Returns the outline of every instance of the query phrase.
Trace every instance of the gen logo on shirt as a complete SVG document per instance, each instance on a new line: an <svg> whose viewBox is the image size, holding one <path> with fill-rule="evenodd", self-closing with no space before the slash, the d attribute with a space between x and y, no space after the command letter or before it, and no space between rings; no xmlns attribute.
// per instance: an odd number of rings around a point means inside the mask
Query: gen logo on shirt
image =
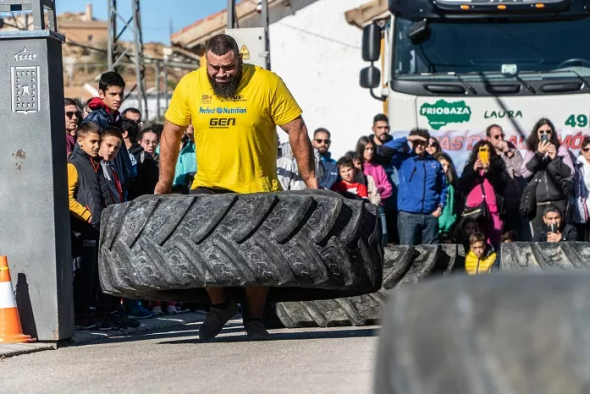
<svg viewBox="0 0 590 394"><path fill-rule="evenodd" d="M203 104L211 104L212 96L210 95L202 95L201 102Z"/></svg>
<svg viewBox="0 0 590 394"><path fill-rule="evenodd" d="M236 118L211 118L209 122L209 124L210 128L217 129L226 129L230 127L228 126L235 126L236 124Z"/></svg>

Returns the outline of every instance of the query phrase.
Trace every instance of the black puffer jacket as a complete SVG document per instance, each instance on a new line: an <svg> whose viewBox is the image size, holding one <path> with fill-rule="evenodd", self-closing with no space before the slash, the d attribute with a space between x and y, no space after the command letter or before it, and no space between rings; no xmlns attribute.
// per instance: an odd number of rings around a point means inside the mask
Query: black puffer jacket
<svg viewBox="0 0 590 394"><path fill-rule="evenodd" d="M536 193L536 202L546 202L563 200L568 198L567 196L570 191L571 183L571 178L572 172L569 166L564 162L562 157L558 156L553 160L538 153L535 153L526 164L527 169L534 174L529 180L529 182L537 182Z"/></svg>
<svg viewBox="0 0 590 394"><path fill-rule="evenodd" d="M79 203L88 208L92 216L90 224L96 229L100 229L100 221L102 211L105 207L117 202L111 195L107 181L104 176L102 167L99 162L91 157L82 150L78 144L70 156L68 161L75 166L78 176L78 190L74 197Z"/></svg>

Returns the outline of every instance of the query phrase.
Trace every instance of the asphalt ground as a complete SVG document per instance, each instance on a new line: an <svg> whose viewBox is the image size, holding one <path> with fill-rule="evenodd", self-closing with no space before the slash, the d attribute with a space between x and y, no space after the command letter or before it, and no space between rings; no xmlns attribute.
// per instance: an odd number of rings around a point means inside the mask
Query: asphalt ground
<svg viewBox="0 0 590 394"><path fill-rule="evenodd" d="M140 335L108 338L102 341L18 356L0 360L0 393L235 393L370 393L372 389L372 375L379 327L343 327L270 330L273 339L262 342L251 342L246 339L241 320L236 319L229 321L222 333L212 341L204 342L198 339L199 322L167 330Z"/></svg>

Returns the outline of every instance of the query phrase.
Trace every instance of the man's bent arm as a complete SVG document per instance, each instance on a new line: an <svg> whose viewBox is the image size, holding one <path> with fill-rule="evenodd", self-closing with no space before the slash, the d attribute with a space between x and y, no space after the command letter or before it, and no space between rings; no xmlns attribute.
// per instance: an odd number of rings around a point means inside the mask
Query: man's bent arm
<svg viewBox="0 0 590 394"><path fill-rule="evenodd" d="M160 168L159 181L155 190L155 194L165 194L170 193L174 178L176 164L178 157L181 138L187 126L180 126L166 120L165 119L164 127L161 138L160 145Z"/></svg>
<svg viewBox="0 0 590 394"><path fill-rule="evenodd" d="M318 181L315 174L314 155L313 148L311 144L306 126L301 116L288 123L281 126L284 131L288 133L289 139L293 154L297 162L299 170L299 174L305 183L308 189L318 189L319 187Z"/></svg>

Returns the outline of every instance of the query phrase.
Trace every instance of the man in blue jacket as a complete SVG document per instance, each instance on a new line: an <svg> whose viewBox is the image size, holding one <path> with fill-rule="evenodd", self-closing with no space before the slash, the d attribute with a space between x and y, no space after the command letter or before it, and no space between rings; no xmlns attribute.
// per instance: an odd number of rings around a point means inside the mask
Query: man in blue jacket
<svg viewBox="0 0 590 394"><path fill-rule="evenodd" d="M392 164L399 172L399 187L397 204L398 208L398 228L401 245L432 244L438 243L438 219L446 203L447 191L446 179L441 164L424 150L430 138L428 131L416 128L411 131L408 136L388 142L383 145L383 150L386 155L392 155ZM405 149L409 140L412 145L412 150Z"/></svg>

